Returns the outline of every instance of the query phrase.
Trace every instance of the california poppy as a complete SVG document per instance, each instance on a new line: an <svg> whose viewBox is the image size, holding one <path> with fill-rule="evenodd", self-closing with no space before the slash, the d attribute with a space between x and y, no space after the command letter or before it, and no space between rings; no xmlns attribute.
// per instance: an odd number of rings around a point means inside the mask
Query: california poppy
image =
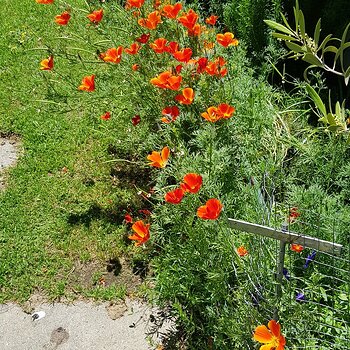
<svg viewBox="0 0 350 350"><path fill-rule="evenodd" d="M296 220L300 215L300 214L297 207L292 207L289 212L288 221L290 223L292 223L296 221Z"/></svg>
<svg viewBox="0 0 350 350"><path fill-rule="evenodd" d="M182 8L182 4L181 3L177 3L173 5L165 5L162 10L162 15L165 17L172 19L176 18L179 12Z"/></svg>
<svg viewBox="0 0 350 350"><path fill-rule="evenodd" d="M213 27L216 23L218 16L212 15L211 16L205 19L206 24L213 25Z"/></svg>
<svg viewBox="0 0 350 350"><path fill-rule="evenodd" d="M103 9L99 9L101 10L96 10L89 14L87 17L92 23L97 24L102 21L103 15Z"/></svg>
<svg viewBox="0 0 350 350"><path fill-rule="evenodd" d="M191 48L186 48L181 50L180 50L173 53L173 56L177 61L182 62L188 62L190 59L192 55L192 51Z"/></svg>
<svg viewBox="0 0 350 350"><path fill-rule="evenodd" d="M71 17L71 16L68 11L64 11L62 14L58 15L55 16L55 22L59 25L63 25L61 26L67 25Z"/></svg>
<svg viewBox="0 0 350 350"><path fill-rule="evenodd" d="M211 122L215 122L221 119L222 118L220 113L218 113L218 108L214 106L212 106L208 108L206 112L202 113L201 114L202 117L207 120Z"/></svg>
<svg viewBox="0 0 350 350"><path fill-rule="evenodd" d="M141 48L141 46L140 45L136 43L132 43L130 47L131 48L125 48L124 50L127 54L134 55L138 53L138 52Z"/></svg>
<svg viewBox="0 0 350 350"><path fill-rule="evenodd" d="M179 102L181 104L189 105L192 104L193 100L194 100L195 94L192 88L187 88L183 89L182 93L176 96L175 95L175 100Z"/></svg>
<svg viewBox="0 0 350 350"><path fill-rule="evenodd" d="M143 27L145 27L151 30L156 29L156 28L158 25L158 24L162 23L161 18L161 17L158 11L153 11L155 12L151 12L147 17L148 18L142 18L138 20L138 24Z"/></svg>
<svg viewBox="0 0 350 350"><path fill-rule="evenodd" d="M189 11L178 18L178 21L184 26L189 29L193 29L193 28L196 24L197 21L199 17L191 8Z"/></svg>
<svg viewBox="0 0 350 350"><path fill-rule="evenodd" d="M185 175L183 179L183 183L181 183L181 187L185 192L196 193L199 191L202 185L203 180L201 175L194 173L189 173Z"/></svg>
<svg viewBox="0 0 350 350"><path fill-rule="evenodd" d="M188 28L188 35L191 36L200 36L200 35L202 32L202 27L199 23L195 24L192 28Z"/></svg>
<svg viewBox="0 0 350 350"><path fill-rule="evenodd" d="M222 103L218 105L217 110L219 114L220 114L223 119L227 119L231 117L235 111L235 107L229 105L225 103Z"/></svg>
<svg viewBox="0 0 350 350"><path fill-rule="evenodd" d="M213 198L208 200L204 206L200 206L197 210L197 216L203 219L214 220L216 220L219 216L223 207L221 203L218 199Z"/></svg>
<svg viewBox="0 0 350 350"><path fill-rule="evenodd" d="M126 213L124 217L124 221L127 223L132 223L133 221L133 220L132 216L128 213Z"/></svg>
<svg viewBox="0 0 350 350"><path fill-rule="evenodd" d="M82 83L81 84L78 88L78 90L81 90L90 92L95 90L95 82L94 84L95 75L90 75L92 76L86 76L82 79Z"/></svg>
<svg viewBox="0 0 350 350"><path fill-rule="evenodd" d="M36 0L36 3L43 4L51 4L55 1L53 0Z"/></svg>
<svg viewBox="0 0 350 350"><path fill-rule="evenodd" d="M244 257L244 256L248 255L248 251L247 250L244 246L241 246L237 248L237 253L240 257Z"/></svg>
<svg viewBox="0 0 350 350"><path fill-rule="evenodd" d="M131 120L133 125L135 126L139 124L141 120L141 119L140 115L135 115Z"/></svg>
<svg viewBox="0 0 350 350"><path fill-rule="evenodd" d="M132 229L135 233L127 238L134 240L136 241L134 246L139 246L145 243L149 240L150 236L149 230L150 224L145 224L142 220L138 220L140 221L136 221L132 226Z"/></svg>
<svg viewBox="0 0 350 350"><path fill-rule="evenodd" d="M227 74L227 70L225 66L226 62L222 57L218 57L212 62L208 62L205 68L205 72L210 75L214 76L215 75L223 77Z"/></svg>
<svg viewBox="0 0 350 350"><path fill-rule="evenodd" d="M139 64L133 64L132 66L132 70L135 71L139 70L140 66Z"/></svg>
<svg viewBox="0 0 350 350"><path fill-rule="evenodd" d="M173 54L177 51L178 51L179 45L177 42L173 41L167 44L166 49L168 53Z"/></svg>
<svg viewBox="0 0 350 350"><path fill-rule="evenodd" d="M202 57L200 58L196 61L197 67L197 73L201 73L204 72L208 62L208 59L206 57Z"/></svg>
<svg viewBox="0 0 350 350"><path fill-rule="evenodd" d="M224 47L233 46L237 46L239 42L235 37L234 39L234 34L230 32L227 32L223 34L217 34L217 36L216 38L218 43Z"/></svg>
<svg viewBox="0 0 350 350"><path fill-rule="evenodd" d="M40 64L41 65L40 70L52 70L54 66L54 60L52 55L48 57L48 58L41 61Z"/></svg>
<svg viewBox="0 0 350 350"><path fill-rule="evenodd" d="M177 90L179 89L181 84L182 78L183 77L179 76L172 75L172 73L168 71L164 71L166 72L162 72L158 77L150 79L151 84L152 84L160 88L166 89L167 88L173 90Z"/></svg>
<svg viewBox="0 0 350 350"><path fill-rule="evenodd" d="M178 107L176 106L171 106L164 108L162 111L163 118L161 118L161 121L168 124L169 123L175 121L179 115L180 112Z"/></svg>
<svg viewBox="0 0 350 350"><path fill-rule="evenodd" d="M304 247L302 245L298 244L291 244L290 249L295 252L299 253L303 251Z"/></svg>
<svg viewBox="0 0 350 350"><path fill-rule="evenodd" d="M163 168L166 166L170 153L170 151L168 147L164 147L161 152L153 151L152 154L148 155L146 158L152 162L148 165L158 168Z"/></svg>
<svg viewBox="0 0 350 350"><path fill-rule="evenodd" d="M116 64L120 62L122 57L123 48L124 47L120 46L116 48L111 48L106 51L106 52L101 54L100 56L105 62L114 63Z"/></svg>
<svg viewBox="0 0 350 350"><path fill-rule="evenodd" d="M281 334L281 329L280 324L275 321L276 320L272 320L268 322L268 328L264 325L257 326L254 332L253 339L263 344L260 348L260 350L283 350L286 343L285 337Z"/></svg>
<svg viewBox="0 0 350 350"><path fill-rule="evenodd" d="M164 197L166 202L174 204L178 204L182 201L184 194L184 190L183 192L182 188L178 188L174 190L166 193Z"/></svg>
<svg viewBox="0 0 350 350"><path fill-rule="evenodd" d="M154 42L149 44L149 45L153 50L154 52L159 54L163 53L167 51L166 44L167 44L167 40L164 38L159 38L154 41Z"/></svg>
<svg viewBox="0 0 350 350"><path fill-rule="evenodd" d="M150 34L142 34L141 36L135 39L137 42L145 44L146 43L147 43L150 37Z"/></svg>
<svg viewBox="0 0 350 350"><path fill-rule="evenodd" d="M107 112L99 117L103 120L109 120L111 117L111 113L109 112Z"/></svg>
<svg viewBox="0 0 350 350"><path fill-rule="evenodd" d="M127 0L126 7L130 8L133 7L139 8L143 5L145 0Z"/></svg>

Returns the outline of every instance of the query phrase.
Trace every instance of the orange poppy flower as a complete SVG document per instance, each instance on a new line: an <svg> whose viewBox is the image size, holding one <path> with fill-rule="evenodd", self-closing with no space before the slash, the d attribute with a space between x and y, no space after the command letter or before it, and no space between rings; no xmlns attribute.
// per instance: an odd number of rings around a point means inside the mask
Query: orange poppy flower
<svg viewBox="0 0 350 350"><path fill-rule="evenodd" d="M192 104L193 100L194 100L195 94L192 88L186 88L184 89L183 89L182 93L176 96L175 99L177 101L181 104L189 105Z"/></svg>
<svg viewBox="0 0 350 350"><path fill-rule="evenodd" d="M194 28L188 28L188 35L191 36L200 36L200 35L202 32L202 26L200 24L196 24L192 27Z"/></svg>
<svg viewBox="0 0 350 350"><path fill-rule="evenodd" d="M41 4L51 4L55 1L53 0L36 0L36 3Z"/></svg>
<svg viewBox="0 0 350 350"><path fill-rule="evenodd" d="M132 66L132 70L135 71L139 70L140 66L139 64L133 64Z"/></svg>
<svg viewBox="0 0 350 350"><path fill-rule="evenodd" d="M159 8L161 4L161 0L154 0L153 8L154 7L156 9L158 9Z"/></svg>
<svg viewBox="0 0 350 350"><path fill-rule="evenodd" d="M176 18L179 12L182 8L182 4L181 3L177 3L173 5L165 5L162 10L162 12L163 16L168 18L172 19Z"/></svg>
<svg viewBox="0 0 350 350"><path fill-rule="evenodd" d="M221 119L222 117L220 113L218 113L218 108L214 106L212 106L207 109L207 112L201 113L201 116L205 119L211 122L215 122Z"/></svg>
<svg viewBox="0 0 350 350"><path fill-rule="evenodd" d="M174 204L178 204L182 201L184 194L183 190L180 188L178 188L174 190L166 193L164 197L166 202Z"/></svg>
<svg viewBox="0 0 350 350"><path fill-rule="evenodd" d="M192 50L189 48L185 48L185 49L178 51L176 51L173 55L173 56L177 61L182 62L188 62L190 59L192 55Z"/></svg>
<svg viewBox="0 0 350 350"><path fill-rule="evenodd" d="M172 73L168 71L166 71L162 73L157 77L151 79L150 82L157 87L166 89L167 88L173 90L178 90L181 84L182 78L183 77L179 76L172 75Z"/></svg>
<svg viewBox="0 0 350 350"><path fill-rule="evenodd" d="M298 244L291 244L290 249L295 252L299 253L303 251L304 247L302 245Z"/></svg>
<svg viewBox="0 0 350 350"><path fill-rule="evenodd" d="M136 241L134 246L139 246L145 243L149 240L150 236L149 230L150 224L145 224L142 220L138 220L140 221L136 221L132 226L132 230L136 233L128 237L129 239L134 240Z"/></svg>
<svg viewBox="0 0 350 350"><path fill-rule="evenodd" d="M95 90L95 82L94 84L95 75L90 75L92 76L86 76L82 79L82 83L81 84L78 88L78 90L81 90L91 92Z"/></svg>
<svg viewBox="0 0 350 350"><path fill-rule="evenodd" d="M123 48L124 47L120 46L117 48L112 48L108 49L105 53L101 53L100 57L106 62L114 63L116 64L120 62L122 57Z"/></svg>
<svg viewBox="0 0 350 350"><path fill-rule="evenodd" d="M170 151L168 147L164 147L161 152L161 153L154 151L149 155L146 158L152 162L148 165L158 168L163 168L166 166L170 153Z"/></svg>
<svg viewBox="0 0 350 350"><path fill-rule="evenodd" d="M193 29L199 17L191 8L188 12L189 13L184 13L180 18L179 16L178 21L184 26L189 29Z"/></svg>
<svg viewBox="0 0 350 350"><path fill-rule="evenodd" d="M230 32L227 32L223 34L217 34L217 36L216 38L218 43L224 47L233 46L237 46L239 42L238 40L234 38L234 34Z"/></svg>
<svg viewBox="0 0 350 350"><path fill-rule="evenodd" d="M218 57L214 62L208 62L205 68L205 72L210 75L213 76L219 76L224 77L227 73L227 69L223 66L227 63L226 62L222 57Z"/></svg>
<svg viewBox="0 0 350 350"><path fill-rule="evenodd" d="M41 68L40 66L40 70L52 70L54 66L54 60L52 55L47 58L48 59L44 59L40 62Z"/></svg>
<svg viewBox="0 0 350 350"><path fill-rule="evenodd" d="M150 37L150 34L142 34L141 36L135 39L137 42L145 44L146 43L147 43Z"/></svg>
<svg viewBox="0 0 350 350"><path fill-rule="evenodd" d="M205 205L198 208L197 211L197 216L203 219L214 220L218 218L220 214L223 207L221 203L218 199L212 198L207 201Z"/></svg>
<svg viewBox="0 0 350 350"><path fill-rule="evenodd" d="M141 8L144 3L145 0L127 0L126 7L129 8L135 7L137 8Z"/></svg>
<svg viewBox="0 0 350 350"><path fill-rule="evenodd" d="M247 250L244 246L241 246L237 248L237 253L240 257L244 257L244 256L248 255L248 251Z"/></svg>
<svg viewBox="0 0 350 350"><path fill-rule="evenodd" d="M164 115L163 119L162 117L161 120L162 122L167 123L167 124L176 120L179 115L180 112L178 107L176 106L171 106L164 108L162 111L162 115Z"/></svg>
<svg viewBox="0 0 350 350"><path fill-rule="evenodd" d="M263 344L260 348L260 350L283 350L286 343L285 337L281 334L280 324L275 321L276 320L272 320L268 322L268 328L264 325L257 326L254 332L253 339Z"/></svg>
<svg viewBox="0 0 350 350"><path fill-rule="evenodd" d="M67 25L71 17L71 16L68 11L64 11L62 14L58 15L55 16L55 23L59 24L57 25L63 25L61 26Z"/></svg>
<svg viewBox="0 0 350 350"><path fill-rule="evenodd" d="M208 59L206 57L202 57L200 58L195 62L197 65L197 73L200 73L204 72L208 62Z"/></svg>
<svg viewBox="0 0 350 350"><path fill-rule="evenodd" d="M156 53L160 54L164 52L167 52L167 46L166 48L167 40L164 38L159 38L154 41L154 42L149 44L149 45L153 50Z"/></svg>
<svg viewBox="0 0 350 350"><path fill-rule="evenodd" d="M179 47L179 44L177 42L173 41L171 42L169 42L166 48L167 52L171 54L173 54L178 51Z"/></svg>
<svg viewBox="0 0 350 350"><path fill-rule="evenodd" d="M183 192L197 193L200 189L202 185L203 180L201 175L194 173L189 173L185 175L183 179L183 183L181 183L181 188L185 191Z"/></svg>
<svg viewBox="0 0 350 350"><path fill-rule="evenodd" d="M87 17L92 23L97 24L102 21L103 15L103 9L99 9L101 10L96 10L89 14Z"/></svg>
<svg viewBox="0 0 350 350"><path fill-rule="evenodd" d="M158 24L162 23L161 18L161 17L158 11L153 11L155 12L151 12L147 17L148 18L142 18L138 20L138 24L143 27L145 27L151 30L156 29L156 28L158 25Z"/></svg>
<svg viewBox="0 0 350 350"><path fill-rule="evenodd" d="M109 120L111 117L111 113L109 112L107 112L99 117L103 120Z"/></svg>
<svg viewBox="0 0 350 350"><path fill-rule="evenodd" d="M126 213L124 217L124 221L127 223L132 223L133 221L133 220L132 216L128 213Z"/></svg>
<svg viewBox="0 0 350 350"><path fill-rule="evenodd" d="M205 19L206 24L213 25L213 26L215 25L218 18L218 16L212 15L211 16Z"/></svg>
<svg viewBox="0 0 350 350"><path fill-rule="evenodd" d="M301 214L299 212L297 207L292 207L290 210L288 218L288 222L290 223L294 223L296 220Z"/></svg>
<svg viewBox="0 0 350 350"><path fill-rule="evenodd" d="M205 51L206 50L212 50L214 48L215 44L216 43L205 41L203 43Z"/></svg>
<svg viewBox="0 0 350 350"><path fill-rule="evenodd" d="M230 118L235 111L235 107L229 105L225 103L221 103L223 104L218 105L217 110L220 115L221 115L221 118L226 119Z"/></svg>
<svg viewBox="0 0 350 350"><path fill-rule="evenodd" d="M131 48L125 48L124 51L125 52L128 54L133 55L137 54L141 48L141 46L137 43L132 43L130 47Z"/></svg>

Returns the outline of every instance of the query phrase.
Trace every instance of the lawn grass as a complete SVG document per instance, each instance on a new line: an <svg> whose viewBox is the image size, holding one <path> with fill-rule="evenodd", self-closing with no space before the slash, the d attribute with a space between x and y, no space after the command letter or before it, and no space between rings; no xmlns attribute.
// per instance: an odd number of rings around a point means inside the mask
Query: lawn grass
<svg viewBox="0 0 350 350"><path fill-rule="evenodd" d="M54 38L64 34L63 30L53 23L53 17L63 9L58 6L37 5L34 0L4 0L2 6L8 10L0 12L0 21L2 34L0 64L0 130L1 134L14 133L20 136L21 144L21 155L17 166L9 171L7 188L0 196L0 303L7 301L25 302L33 292L42 293L50 299L61 297L75 297L77 293L98 298L111 298L111 290L118 296L124 295L128 289L128 278L120 281L112 276L107 283L107 292L95 291L93 276L106 274L106 263L130 252L130 244L125 243L126 231L122 221L126 208L141 205L132 185L119 186L119 182L110 175L115 163L110 163L111 156L107 151L118 139L125 137L121 131L121 123L125 123L122 117L118 118L123 110L127 110L126 99L115 97L110 106L101 95L96 95L96 101L92 106L85 103L86 95L76 90L83 76L91 73L91 68L78 63L69 65L67 60L56 60L61 71L70 71L74 87L49 72L39 71L39 62L48 56L48 50L43 49L48 42L54 47L59 40ZM112 109L112 119L104 122L98 117L104 113L104 108ZM86 265L95 261L94 270L83 276L85 269L76 267ZM82 47L82 39L70 40L70 46ZM85 1L75 1L73 5L86 8ZM82 36L86 27L76 28L75 33ZM55 80L57 88L53 90L50 80ZM115 82L122 78L114 75ZM99 68L102 75L105 68ZM127 262L122 267L127 269Z"/></svg>

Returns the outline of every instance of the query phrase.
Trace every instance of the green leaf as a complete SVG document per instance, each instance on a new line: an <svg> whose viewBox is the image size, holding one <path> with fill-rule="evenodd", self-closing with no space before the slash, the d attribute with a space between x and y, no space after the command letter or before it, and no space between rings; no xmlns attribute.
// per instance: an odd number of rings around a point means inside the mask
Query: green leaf
<svg viewBox="0 0 350 350"><path fill-rule="evenodd" d="M315 65L319 67L323 67L323 62L322 62L314 55L310 53L306 53L302 58L304 61L309 63L313 65Z"/></svg>
<svg viewBox="0 0 350 350"><path fill-rule="evenodd" d="M314 32L314 41L317 49L319 41L319 40L321 29L321 19L319 19L316 25Z"/></svg>
<svg viewBox="0 0 350 350"><path fill-rule="evenodd" d="M327 35L326 37L322 42L319 48L323 50L323 47L327 44L330 39L331 41L332 34Z"/></svg>
<svg viewBox="0 0 350 350"><path fill-rule="evenodd" d="M350 22L345 29L342 36L340 47L343 51L344 50L344 46L346 41L348 31L350 27ZM344 70L343 63L343 54L341 53L340 57L341 65L341 69Z"/></svg>
<svg viewBox="0 0 350 350"><path fill-rule="evenodd" d="M305 21L303 13L300 9L299 11L299 15L298 13L299 21L299 26L301 35L304 40L305 40Z"/></svg>
<svg viewBox="0 0 350 350"><path fill-rule="evenodd" d="M332 52L336 54L338 53L338 48L334 46L330 45L331 46L327 46L323 51L323 53L330 52Z"/></svg>
<svg viewBox="0 0 350 350"><path fill-rule="evenodd" d="M341 109L339 101L337 101L336 104L336 115L340 117L341 115Z"/></svg>
<svg viewBox="0 0 350 350"><path fill-rule="evenodd" d="M271 20L264 20L265 23L271 28L279 31L290 35L294 35L294 33L290 30L284 26L283 25Z"/></svg>
<svg viewBox="0 0 350 350"><path fill-rule="evenodd" d="M287 35L274 32L272 34L273 37L287 41L296 41L297 39L293 37Z"/></svg>
<svg viewBox="0 0 350 350"><path fill-rule="evenodd" d="M310 97L314 102L319 111L321 112L323 116L327 116L327 113L326 108L322 100L315 90L308 84L307 83L306 88L307 92Z"/></svg>
<svg viewBox="0 0 350 350"><path fill-rule="evenodd" d="M349 66L346 71L344 75L345 81L345 85L347 86L349 81L350 75L350 66Z"/></svg>
<svg viewBox="0 0 350 350"><path fill-rule="evenodd" d="M280 13L281 16L283 21L289 30L290 29L292 32L292 29L288 22L286 18L283 14L284 13Z"/></svg>
<svg viewBox="0 0 350 350"><path fill-rule="evenodd" d="M305 49L301 46L291 42L287 41L285 43L288 48L292 51L296 53L305 53Z"/></svg>
<svg viewBox="0 0 350 350"><path fill-rule="evenodd" d="M327 120L330 125L331 126L335 126L337 125L336 120L333 114L332 113L328 113L327 116Z"/></svg>

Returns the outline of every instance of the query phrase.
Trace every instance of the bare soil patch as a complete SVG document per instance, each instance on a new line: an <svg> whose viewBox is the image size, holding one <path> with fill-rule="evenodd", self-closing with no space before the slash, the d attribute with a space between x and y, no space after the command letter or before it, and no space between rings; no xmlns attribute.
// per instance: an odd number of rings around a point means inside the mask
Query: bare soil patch
<svg viewBox="0 0 350 350"><path fill-rule="evenodd" d="M19 152L19 146L20 144L18 136L12 135L7 136L0 133L0 190L3 190L5 188L6 180L6 169L10 167L15 165L18 158Z"/></svg>

